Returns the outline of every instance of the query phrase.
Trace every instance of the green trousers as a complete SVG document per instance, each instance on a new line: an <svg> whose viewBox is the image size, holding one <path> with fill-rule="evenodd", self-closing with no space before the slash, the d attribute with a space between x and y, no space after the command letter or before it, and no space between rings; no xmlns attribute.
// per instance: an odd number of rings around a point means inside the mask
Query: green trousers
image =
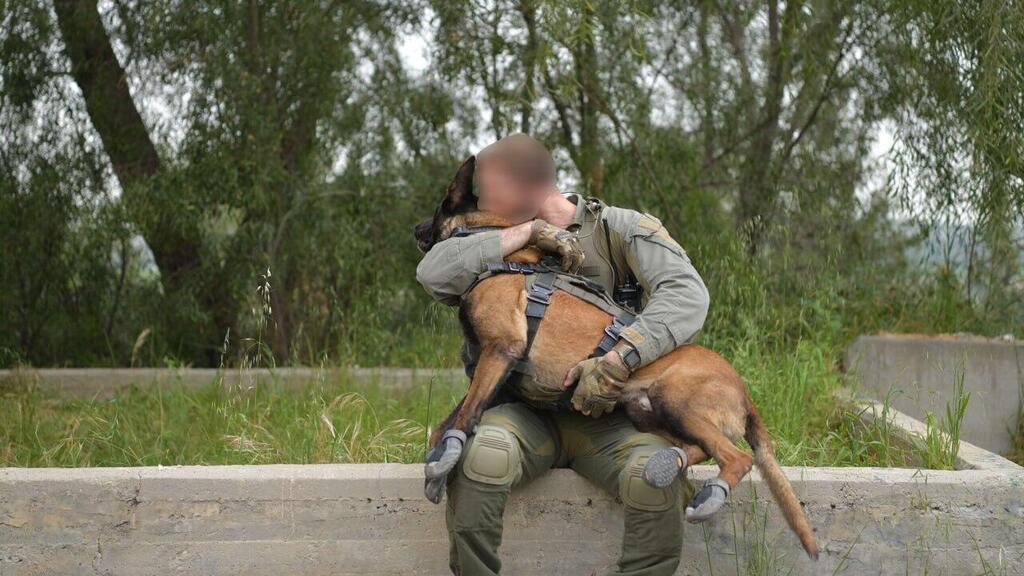
<svg viewBox="0 0 1024 576"><path fill-rule="evenodd" d="M504 508L511 489L533 479L552 467L571 468L623 501L625 526L620 558L613 575L670 576L679 565L682 539L682 500L694 492L689 482L676 482L666 489L654 489L642 481L643 465L651 454L670 444L658 435L639 432L620 410L596 419L572 411L546 412L518 402L497 406L485 412L475 434L469 439L462 459L449 476L446 520L449 533L451 571L458 576L477 576L499 574L501 566L498 552L502 537Z"/></svg>

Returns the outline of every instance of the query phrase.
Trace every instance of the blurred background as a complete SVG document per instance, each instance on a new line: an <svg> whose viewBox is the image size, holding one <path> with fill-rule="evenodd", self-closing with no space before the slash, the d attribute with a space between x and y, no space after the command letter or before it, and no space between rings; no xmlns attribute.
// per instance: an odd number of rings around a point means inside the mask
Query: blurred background
<svg viewBox="0 0 1024 576"><path fill-rule="evenodd" d="M457 366L459 335L454 310L432 303L415 281L414 223L430 214L462 158L513 130L529 132L555 151L562 189L659 215L687 251L711 290L712 309L701 340L747 369L756 391L760 372L832 380L839 350L857 334L885 331L1019 334L1024 323L1024 12L1015 2L699 0L687 2L549 1L265 1L0 0L0 366L221 366L338 365Z"/></svg>

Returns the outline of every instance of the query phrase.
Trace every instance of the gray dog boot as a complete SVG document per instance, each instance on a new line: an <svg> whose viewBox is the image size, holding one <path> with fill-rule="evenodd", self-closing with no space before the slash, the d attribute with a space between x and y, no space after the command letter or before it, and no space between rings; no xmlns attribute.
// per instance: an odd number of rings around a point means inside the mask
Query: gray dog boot
<svg viewBox="0 0 1024 576"><path fill-rule="evenodd" d="M670 485L680 474L684 473L688 465L688 457L685 451L677 447L671 447L662 449L650 456L644 467L643 478L648 485L657 488L664 488Z"/></svg>
<svg viewBox="0 0 1024 576"><path fill-rule="evenodd" d="M730 491L728 483L718 477L714 477L706 481L701 490L692 498L685 511L687 521L695 523L701 522L711 517L722 507Z"/></svg>
<svg viewBox="0 0 1024 576"><path fill-rule="evenodd" d="M454 467L460 458L467 439L466 434L461 431L452 429L446 432L442 437L439 443L428 454L424 469L425 479L425 495L427 499L436 504L440 502L444 493L448 474Z"/></svg>

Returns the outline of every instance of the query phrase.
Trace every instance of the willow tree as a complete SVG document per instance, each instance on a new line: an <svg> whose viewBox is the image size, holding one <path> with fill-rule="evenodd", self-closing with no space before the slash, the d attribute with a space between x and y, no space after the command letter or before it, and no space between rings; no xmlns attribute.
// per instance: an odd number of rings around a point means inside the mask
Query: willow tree
<svg viewBox="0 0 1024 576"><path fill-rule="evenodd" d="M713 190L732 211L737 227L747 232L751 252L763 243L764 230L778 220L782 202L801 194L821 194L816 182L831 177L844 184L835 194L848 198L865 175L866 141L877 117L868 72L853 54L871 41L870 12L838 2L621 2L548 2L497 0L490 2L438 2L437 55L443 73L462 82L468 94L482 94L495 138L515 129L535 132L569 158L585 193L601 196L617 193L606 188L609 179L660 205L660 211L679 224L675 206L685 203L688 191ZM809 152L822 145L829 147L832 158ZM606 171L610 160L629 176Z"/></svg>
<svg viewBox="0 0 1024 576"><path fill-rule="evenodd" d="M278 361L287 361L303 322L302 291L324 279L307 261L328 230L321 221L329 215L315 202L324 197L338 158L345 156L351 135L359 133L374 86L363 67L393 43L396 30L414 16L406 3L370 2L113 2L55 0L51 2L4 3L4 21L13 25L4 35L5 95L33 86L25 97L29 114L59 116L61 106L77 112L56 121L76 128L106 156L111 174L106 186L113 189L131 227L143 238L159 281L160 309L168 322L153 333L188 362L219 363L226 334L237 335L261 271L272 270L273 282L265 308L270 317L263 339L270 344ZM17 58L31 58L41 68L34 79L17 78ZM70 81L78 90L65 90Z"/></svg>
<svg viewBox="0 0 1024 576"><path fill-rule="evenodd" d="M1024 129L1024 11L1016 3L992 2L958 3L909 0L879 9L879 26L885 29L887 38L875 55L886 79L897 132L896 162L899 175L894 191L905 212L928 230L942 230L954 238L945 240L951 251L960 244L965 265L964 288L970 298L982 296L985 306L999 313L1022 310L1019 296L1024 264ZM952 253L946 256L947 265L955 265Z"/></svg>

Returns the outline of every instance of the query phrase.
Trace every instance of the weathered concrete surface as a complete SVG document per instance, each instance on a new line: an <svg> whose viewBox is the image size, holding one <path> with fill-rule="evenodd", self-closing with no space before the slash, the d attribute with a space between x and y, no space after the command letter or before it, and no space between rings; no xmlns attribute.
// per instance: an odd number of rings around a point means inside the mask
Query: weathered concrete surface
<svg viewBox="0 0 1024 576"><path fill-rule="evenodd" d="M955 375L961 366L964 370L965 389L972 394L960 433L963 438L988 450L1002 454L1010 453L1012 446L1011 430L1016 429L1024 385L1024 342L968 338L887 335L859 337L847 350L843 365L862 390L880 400L893 388L890 405L916 418L923 419L928 411L938 415L944 414L946 405L954 396Z"/></svg>
<svg viewBox="0 0 1024 576"><path fill-rule="evenodd" d="M836 397L851 404L851 408L855 409L864 423L873 423L884 417L888 422L897 440L905 445L914 446L915 442L927 438L928 428L926 424L876 400L868 400L857 397L853 391L845 388L841 388L836 391ZM955 465L956 470L984 470L1016 472L1024 469L1013 461L977 446L964 440L960 440Z"/></svg>
<svg viewBox="0 0 1024 576"><path fill-rule="evenodd" d="M0 575L59 574L165 575L170 574L334 574L447 574L447 546L443 508L423 499L421 465L344 465L64 469L0 469ZM989 470L950 472L860 468L786 468L817 532L822 558L816 564L806 558L756 474L734 491L730 507L702 528L687 526L681 575L708 574L709 556L715 575L742 573L755 557L774 562L778 573L816 574L981 574L986 564L996 574L1024 573L1024 473ZM609 496L568 470L556 470L515 493L507 510L503 554L506 574L599 574L616 560L622 532L622 507ZM703 465L690 471L698 482L716 472Z"/></svg>
<svg viewBox="0 0 1024 576"><path fill-rule="evenodd" d="M73 397L108 397L131 387L146 388L173 386L197 388L219 381L224 387L245 389L260 385L272 384L292 388L301 388L312 384L329 383L340 380L389 388L411 387L430 384L466 385L464 373L460 370L445 369L375 368L352 367L348 368L312 368L240 369L158 368L112 368L30 369L0 370L0 387L30 383L42 390Z"/></svg>

